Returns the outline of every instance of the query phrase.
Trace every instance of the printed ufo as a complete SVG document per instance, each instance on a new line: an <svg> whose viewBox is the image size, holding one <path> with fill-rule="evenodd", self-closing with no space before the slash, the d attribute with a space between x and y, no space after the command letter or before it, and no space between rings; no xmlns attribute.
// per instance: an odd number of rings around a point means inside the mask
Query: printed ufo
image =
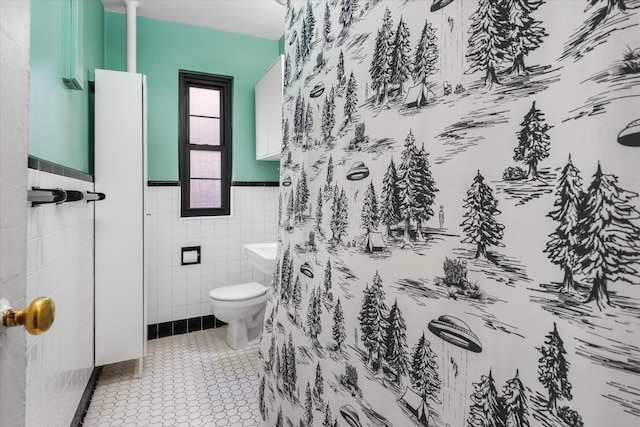
<svg viewBox="0 0 640 427"><path fill-rule="evenodd" d="M347 173L346 179L353 181L365 179L369 174L369 170L366 166L362 161L356 161L351 167Z"/></svg>
<svg viewBox="0 0 640 427"><path fill-rule="evenodd" d="M617 141L622 145L636 147L640 146L640 118L631 122L619 133Z"/></svg>
<svg viewBox="0 0 640 427"><path fill-rule="evenodd" d="M324 92L325 88L324 84L322 82L318 82L311 91L310 93L310 97L312 98L316 98L320 96Z"/></svg>
<svg viewBox="0 0 640 427"><path fill-rule="evenodd" d="M461 320L453 316L443 315L436 320L432 320L428 325L428 329L437 336L450 343L473 352L478 353L482 352L482 346L477 336L472 332L467 324Z"/></svg>
<svg viewBox="0 0 640 427"><path fill-rule="evenodd" d="M351 427L360 427L362 426L360 422L359 417L357 413L354 408L350 405L345 405L340 408L340 412L342 416L347 422Z"/></svg>
<svg viewBox="0 0 640 427"><path fill-rule="evenodd" d="M299 271L310 278L314 278L314 272L312 267L310 263L308 262L304 262L301 266Z"/></svg>
<svg viewBox="0 0 640 427"><path fill-rule="evenodd" d="M430 11L433 12L437 11L443 8L453 2L453 0L434 0L433 4L431 6Z"/></svg>
<svg viewBox="0 0 640 427"><path fill-rule="evenodd" d="M290 186L292 182L291 183L291 178L288 176L284 178L282 182L282 185L286 187Z"/></svg>

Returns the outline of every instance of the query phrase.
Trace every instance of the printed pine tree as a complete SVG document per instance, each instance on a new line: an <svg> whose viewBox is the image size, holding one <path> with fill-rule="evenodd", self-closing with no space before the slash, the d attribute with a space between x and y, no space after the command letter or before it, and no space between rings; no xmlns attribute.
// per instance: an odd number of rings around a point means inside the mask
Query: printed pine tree
<svg viewBox="0 0 640 427"><path fill-rule="evenodd" d="M325 3L324 20L323 31L323 35L326 43L331 41L331 14L329 6L329 3Z"/></svg>
<svg viewBox="0 0 640 427"><path fill-rule="evenodd" d="M277 415L277 419L276 422L275 427L284 427L283 421L283 417L282 408L279 408Z"/></svg>
<svg viewBox="0 0 640 427"><path fill-rule="evenodd" d="M382 198L379 207L380 212L379 216L382 224L386 226L386 234L388 238L392 237L391 231L391 227L399 223L401 219L399 210L400 202L400 198L398 188L398 178L393 160L392 158L383 178Z"/></svg>
<svg viewBox="0 0 640 427"><path fill-rule="evenodd" d="M332 86L330 93L325 99L323 107L322 115L321 130L323 140L325 144L329 144L333 138L331 134L335 125L335 92Z"/></svg>
<svg viewBox="0 0 640 427"><path fill-rule="evenodd" d="M276 347L276 362L275 367L277 379L279 379L281 378L282 368L282 362L280 356L280 352L277 346Z"/></svg>
<svg viewBox="0 0 640 427"><path fill-rule="evenodd" d="M296 39L295 52L295 59L296 71L294 80L296 79L300 76L302 69L302 53L300 45L299 39Z"/></svg>
<svg viewBox="0 0 640 427"><path fill-rule="evenodd" d="M311 337L315 344L317 344L317 338L322 331L321 318L322 309L322 305L320 299L320 289L316 290L312 290L309 302L307 314L307 328Z"/></svg>
<svg viewBox="0 0 640 427"><path fill-rule="evenodd" d="M294 208L295 196L293 191L292 189L289 193L289 194L286 211L286 229L288 230L292 228L293 226L292 224L292 220L295 220L294 215Z"/></svg>
<svg viewBox="0 0 640 427"><path fill-rule="evenodd" d="M306 19L305 19L307 26L310 42L311 42L314 33L316 21L313 11L313 6L312 8L311 0L307 0L306 15Z"/></svg>
<svg viewBox="0 0 640 427"><path fill-rule="evenodd" d="M289 395L289 380L288 376L289 364L287 345L286 341L282 347L279 360L280 360L280 378L283 392Z"/></svg>
<svg viewBox="0 0 640 427"><path fill-rule="evenodd" d="M350 77L347 84L344 109L345 123L349 123L352 122L357 111L357 104L358 100L357 93L357 86L355 78L353 72L351 72Z"/></svg>
<svg viewBox="0 0 640 427"><path fill-rule="evenodd" d="M540 110L536 108L534 100L531 108L524 118L521 124L522 128L518 135L518 145L514 150L514 160L524 162L528 167L528 179L533 180L538 179L538 163L549 156L549 137L548 132L551 127L545 123L544 115Z"/></svg>
<svg viewBox="0 0 640 427"><path fill-rule="evenodd" d="M503 389L503 399L506 427L529 427L528 414L528 407L525 389L519 378L519 374L517 370L515 377L507 381L507 382Z"/></svg>
<svg viewBox="0 0 640 427"><path fill-rule="evenodd" d="M297 185L297 192L296 217L296 223L302 223L303 221L304 212L307 210L310 194L307 182L306 173L304 165L302 165L299 179Z"/></svg>
<svg viewBox="0 0 640 427"><path fill-rule="evenodd" d="M387 363L396 373L396 383L400 386L402 375L406 374L409 366L408 353L408 348L406 334L406 324L397 303L397 298L389 312L387 319L387 327L385 331L385 344L386 350L385 359Z"/></svg>
<svg viewBox="0 0 640 427"><path fill-rule="evenodd" d="M517 75L526 73L524 58L531 51L537 48L541 45L543 39L547 34L542 26L542 22L534 19L531 14L544 4L544 0L506 0L503 5L506 9L506 13L508 16L508 25L509 57L512 62L510 73Z"/></svg>
<svg viewBox="0 0 640 427"><path fill-rule="evenodd" d="M266 419L266 413L265 392L265 376L262 376L260 385L259 390L259 408L261 416L264 422Z"/></svg>
<svg viewBox="0 0 640 427"><path fill-rule="evenodd" d="M320 363L318 362L315 373L315 384L314 393L318 400L321 402L323 401L323 397L322 397L324 389L324 380L322 375L322 371L320 365Z"/></svg>
<svg viewBox="0 0 640 427"><path fill-rule="evenodd" d="M305 393L305 419L308 427L313 425L313 403L310 384L308 381Z"/></svg>
<svg viewBox="0 0 640 427"><path fill-rule="evenodd" d="M390 82L398 86L398 96L402 96L404 92L404 82L407 81L411 72L410 49L409 39L410 35L408 28L401 17L396 30L391 50L390 67Z"/></svg>
<svg viewBox="0 0 640 427"><path fill-rule="evenodd" d="M547 406L550 412L557 414L557 400L562 399L572 400L572 396L571 392L572 386L568 379L569 362L565 358L566 352L563 341L558 333L556 324L554 321L554 330L545 336L545 341L544 346L537 348L543 356L539 359L538 372L538 379L547 390L548 394Z"/></svg>
<svg viewBox="0 0 640 427"><path fill-rule="evenodd" d="M286 347L287 367L286 373L287 385L287 390L289 391L289 395L291 398L294 394L297 382L297 374L296 353L296 349L293 343L292 335L290 332L288 339L288 346Z"/></svg>
<svg viewBox="0 0 640 427"><path fill-rule="evenodd" d="M385 297L385 293L382 287L382 280L377 270L372 281L371 291L373 298L373 307L371 308L370 319L372 323L372 334L370 339L378 356L377 364L379 373L383 373L383 360L386 352L385 333L387 326L387 318L388 308L384 301Z"/></svg>
<svg viewBox="0 0 640 427"><path fill-rule="evenodd" d="M291 298L291 303L294 309L294 321L297 325L298 313L298 309L300 308L302 300L302 293L301 289L302 287L299 275L296 275L296 279L294 285Z"/></svg>
<svg viewBox="0 0 640 427"><path fill-rule="evenodd" d="M342 236L346 234L348 223L348 199L343 188L340 192L336 191L334 193L334 197L332 207L332 214L330 222L330 226L333 236L333 240L337 246L341 242Z"/></svg>
<svg viewBox="0 0 640 427"><path fill-rule="evenodd" d="M301 56L303 61L306 62L308 59L310 52L310 39L306 20L303 20L301 29L300 34L300 40Z"/></svg>
<svg viewBox="0 0 640 427"><path fill-rule="evenodd" d="M320 235L323 235L322 227L323 211L323 199L322 190L320 187L318 194L317 200L316 201L315 224L318 231Z"/></svg>
<svg viewBox="0 0 640 427"><path fill-rule="evenodd" d="M493 0L478 0L478 10L471 16L470 36L468 43L468 48L466 56L469 63L471 72L485 71L485 83L489 88L494 83L499 83L497 75L497 69L504 60L508 52L508 24L500 2Z"/></svg>
<svg viewBox="0 0 640 427"><path fill-rule="evenodd" d="M371 339L373 335L373 307L375 302L373 294L367 283L363 292L363 300L358 317L362 334L361 337L363 344L368 351L367 360L368 362L372 362L375 351L375 346Z"/></svg>
<svg viewBox="0 0 640 427"><path fill-rule="evenodd" d="M380 222L378 204L375 189L372 182L370 182L364 195L362 211L361 212L361 218L362 222L361 227L365 229L368 233L376 230Z"/></svg>
<svg viewBox="0 0 640 427"><path fill-rule="evenodd" d="M327 403L325 407L324 414L324 418L323 422L322 427L332 427L333 423L332 422L332 416L329 404Z"/></svg>
<svg viewBox="0 0 640 427"><path fill-rule="evenodd" d="M390 63L393 37L392 22L390 9L386 8L382 26L379 30L376 38L372 62L369 70L371 78L371 88L376 91L376 101L381 104L385 104L388 90L388 86L391 80L391 74Z"/></svg>
<svg viewBox="0 0 640 427"><path fill-rule="evenodd" d="M439 402L438 395L440 391L442 382L439 377L438 371L437 356L432 350L430 346L430 342L426 339L424 332L413 350L411 362L409 369L409 375L412 386L425 402L428 398L435 402Z"/></svg>
<svg viewBox="0 0 640 427"><path fill-rule="evenodd" d="M400 204L399 209L400 216L404 223L404 230L402 243L402 247L408 246L413 246L410 236L411 219L415 219L420 210L419 201L419 189L421 178L421 172L418 168L418 157L415 145L415 139L411 130L405 140L404 148L401 155L402 159L399 169L399 179L398 183Z"/></svg>
<svg viewBox="0 0 640 427"><path fill-rule="evenodd" d="M289 87L291 83L291 64L290 55L286 54L285 58L284 67L284 71L283 84L285 89Z"/></svg>
<svg viewBox="0 0 640 427"><path fill-rule="evenodd" d="M473 383L474 391L470 398L473 403L470 408L470 413L467 419L467 423L469 427L505 427L504 416L504 410L501 406L501 402L497 392L492 374L491 369L488 376L482 375L480 383Z"/></svg>
<svg viewBox="0 0 640 427"><path fill-rule="evenodd" d="M337 85L340 90L346 82L345 72L344 57L343 52L341 49L339 56L337 66Z"/></svg>
<svg viewBox="0 0 640 427"><path fill-rule="evenodd" d="M271 341L271 343L268 351L269 359L267 363L266 362L267 371L272 371L273 367L274 367L275 361L276 343L275 334L272 334Z"/></svg>
<svg viewBox="0 0 640 427"><path fill-rule="evenodd" d="M476 258L482 256L487 257L487 246L504 246L500 241L503 236L504 226L496 221L494 217L501 212L497 209L498 201L493 197L492 190L484 181L484 177L478 171L473 183L467 192L467 196L464 200L467 212L463 215L465 219L461 225L467 237L461 241L464 243L471 243L476 245Z"/></svg>
<svg viewBox="0 0 640 427"><path fill-rule="evenodd" d="M437 39L435 30L429 21L425 21L425 25L423 28L420 39L415 49L413 64L412 75L415 83L427 84L427 78L437 70L436 66L438 62L438 49L436 44Z"/></svg>
<svg viewBox="0 0 640 427"><path fill-rule="evenodd" d="M342 352L342 347L345 341L346 337L344 322L344 314L341 305L339 297L334 310L333 321L332 336L337 346L339 352Z"/></svg>
<svg viewBox="0 0 640 427"><path fill-rule="evenodd" d="M307 141L305 147L308 147L312 145L310 140L313 132L313 123L314 125L313 119L314 113L309 102L306 109L305 124L304 135Z"/></svg>
<svg viewBox="0 0 640 427"><path fill-rule="evenodd" d="M579 170L573 165L569 156L568 162L561 172L556 192L557 198L554 204L554 210L546 215L559 223L554 232L550 235L551 239L547 242L545 250L552 262L563 269L564 275L560 293L577 293L572 273L578 269L576 249L579 239L578 225L580 217L580 208L584 194Z"/></svg>
<svg viewBox="0 0 640 427"><path fill-rule="evenodd" d="M419 183L416 189L416 196L417 200L415 214L418 241L424 239L422 231L422 223L430 219L434 214L432 207L437 189L432 175L428 157L423 144L421 150L417 151L416 156L416 166L419 176Z"/></svg>
<svg viewBox="0 0 640 427"><path fill-rule="evenodd" d="M299 89L295 104L294 115L294 128L293 132L294 144L295 146L299 146L301 142L303 132L305 116L304 109L304 100L302 96L302 91Z"/></svg>
<svg viewBox="0 0 640 427"><path fill-rule="evenodd" d="M281 274L281 280L280 299L285 305L288 301L290 284L292 279L293 269L293 261L291 258L290 245L288 245L283 256Z"/></svg>
<svg viewBox="0 0 640 427"><path fill-rule="evenodd" d="M355 13L357 9L358 5L358 0L342 0L341 5L341 10L339 18L339 22L345 30L350 27L354 19Z"/></svg>
<svg viewBox="0 0 640 427"><path fill-rule="evenodd" d="M639 194L620 188L617 184L618 180L616 176L603 173L599 163L583 201L579 224L580 238L576 251L581 270L593 284L586 302L594 302L601 309L611 305L608 289L609 282L624 281L637 284L638 271L635 267L640 259L640 228L634 223L640 216L632 201Z"/></svg>
<svg viewBox="0 0 640 427"><path fill-rule="evenodd" d="M326 178L325 191L327 191L331 188L333 181L333 165L332 156L331 154L327 163L327 171Z"/></svg>
<svg viewBox="0 0 640 427"><path fill-rule="evenodd" d="M278 259L277 258L272 275L272 280L271 278L272 285L276 293L277 294L280 290L280 260Z"/></svg>
<svg viewBox="0 0 640 427"><path fill-rule="evenodd" d="M284 122L283 130L282 145L282 152L291 150L289 144L290 140L290 129L289 120L287 117Z"/></svg>
<svg viewBox="0 0 640 427"><path fill-rule="evenodd" d="M325 294L327 298L332 299L331 295L332 295L331 289L332 287L332 269L330 259L328 259L327 262L324 273L324 284Z"/></svg>

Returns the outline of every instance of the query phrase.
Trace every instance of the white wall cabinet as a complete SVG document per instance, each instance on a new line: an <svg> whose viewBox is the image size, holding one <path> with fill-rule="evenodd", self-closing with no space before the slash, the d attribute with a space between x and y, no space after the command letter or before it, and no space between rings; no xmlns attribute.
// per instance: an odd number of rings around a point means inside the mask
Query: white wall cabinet
<svg viewBox="0 0 640 427"><path fill-rule="evenodd" d="M282 119L284 55L280 55L277 59L258 81L255 88L256 122L256 160L280 160L282 141Z"/></svg>
<svg viewBox="0 0 640 427"><path fill-rule="evenodd" d="M140 359L145 355L147 334L146 319L145 218L147 170L146 149L146 77L140 74L103 70L95 70L95 152L94 173L96 191L105 193L106 198L95 203L95 365L99 366L134 359Z"/></svg>

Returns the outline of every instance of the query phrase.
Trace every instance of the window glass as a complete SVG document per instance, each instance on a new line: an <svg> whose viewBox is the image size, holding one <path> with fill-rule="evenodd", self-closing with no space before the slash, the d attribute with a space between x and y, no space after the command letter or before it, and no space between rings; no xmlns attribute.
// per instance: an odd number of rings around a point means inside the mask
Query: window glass
<svg viewBox="0 0 640 427"><path fill-rule="evenodd" d="M191 150L190 153L190 178L206 178L213 179L211 178L220 179L221 177L221 153L213 151Z"/></svg>

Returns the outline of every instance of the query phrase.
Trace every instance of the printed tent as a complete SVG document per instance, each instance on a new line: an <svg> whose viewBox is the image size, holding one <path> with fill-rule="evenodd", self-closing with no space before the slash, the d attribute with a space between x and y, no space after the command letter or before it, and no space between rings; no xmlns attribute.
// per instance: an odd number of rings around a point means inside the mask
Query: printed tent
<svg viewBox="0 0 640 427"><path fill-rule="evenodd" d="M384 251L388 249L382 237L382 233L378 232L368 232L366 239L365 250L368 252L380 252Z"/></svg>
<svg viewBox="0 0 640 427"><path fill-rule="evenodd" d="M430 416L428 407L424 399L420 396L414 391L408 387L406 387L405 393L401 396L400 400L416 417L423 425L429 426L429 420Z"/></svg>
<svg viewBox="0 0 640 427"><path fill-rule="evenodd" d="M427 104L427 97L428 89L425 84L420 84L410 88L405 99L404 103L405 107L419 107Z"/></svg>

